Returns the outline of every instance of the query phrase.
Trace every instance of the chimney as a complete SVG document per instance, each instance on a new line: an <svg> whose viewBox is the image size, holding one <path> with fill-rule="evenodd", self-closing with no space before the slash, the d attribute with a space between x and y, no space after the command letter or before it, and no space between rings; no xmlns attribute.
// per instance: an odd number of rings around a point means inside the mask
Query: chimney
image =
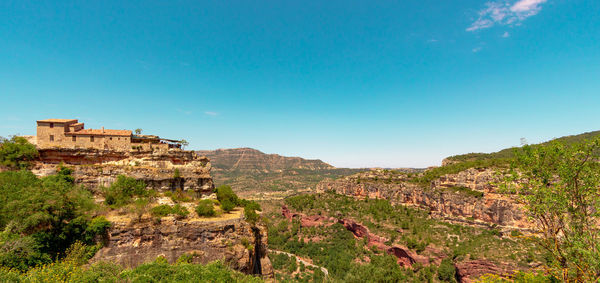
<svg viewBox="0 0 600 283"><path fill-rule="evenodd" d="M103 125L101 128L103 134L105 132L104 129Z"/></svg>

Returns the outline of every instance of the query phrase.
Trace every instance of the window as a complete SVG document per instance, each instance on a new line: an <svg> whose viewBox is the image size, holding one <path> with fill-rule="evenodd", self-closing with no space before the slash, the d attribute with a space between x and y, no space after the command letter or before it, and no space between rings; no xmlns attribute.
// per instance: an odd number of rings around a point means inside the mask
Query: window
<svg viewBox="0 0 600 283"><path fill-rule="evenodd" d="M94 136L90 136L90 142L94 142Z"/></svg>
<svg viewBox="0 0 600 283"><path fill-rule="evenodd" d="M110 137L110 141L111 140L114 138Z"/></svg>
<svg viewBox="0 0 600 283"><path fill-rule="evenodd" d="M49 138L50 141L54 141L54 136L52 135L50 135Z"/></svg>
<svg viewBox="0 0 600 283"><path fill-rule="evenodd" d="M49 126L51 128L55 127L54 126L54 123L50 123Z"/></svg>
<svg viewBox="0 0 600 283"><path fill-rule="evenodd" d="M72 141L75 142L76 140L76 136L72 136Z"/></svg>

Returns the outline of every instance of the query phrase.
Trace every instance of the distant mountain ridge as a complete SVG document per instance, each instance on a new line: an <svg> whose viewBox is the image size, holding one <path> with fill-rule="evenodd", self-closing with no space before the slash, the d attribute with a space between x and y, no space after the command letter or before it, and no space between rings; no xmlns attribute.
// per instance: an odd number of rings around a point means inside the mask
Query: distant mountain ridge
<svg viewBox="0 0 600 283"><path fill-rule="evenodd" d="M212 167L219 170L263 171L272 171L294 169L308 169L312 170L335 169L335 167L318 159L311 160L298 157L288 157L275 154L267 154L255 149L249 148L235 148L231 149L224 149L196 151L199 154L208 157L211 161Z"/></svg>

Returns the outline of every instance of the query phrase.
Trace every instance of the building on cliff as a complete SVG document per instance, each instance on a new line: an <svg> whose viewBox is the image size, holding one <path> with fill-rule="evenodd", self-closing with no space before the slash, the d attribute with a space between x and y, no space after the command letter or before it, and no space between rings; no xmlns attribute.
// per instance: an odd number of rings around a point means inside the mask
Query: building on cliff
<svg viewBox="0 0 600 283"><path fill-rule="evenodd" d="M84 124L75 119L46 119L37 121L37 134L34 142L38 148L43 149L52 148L89 149L112 150L116 151L143 150L167 150L173 148L180 148L181 144L175 140L164 139L157 136L149 135L133 135L131 130L126 130L100 129L85 129Z"/></svg>

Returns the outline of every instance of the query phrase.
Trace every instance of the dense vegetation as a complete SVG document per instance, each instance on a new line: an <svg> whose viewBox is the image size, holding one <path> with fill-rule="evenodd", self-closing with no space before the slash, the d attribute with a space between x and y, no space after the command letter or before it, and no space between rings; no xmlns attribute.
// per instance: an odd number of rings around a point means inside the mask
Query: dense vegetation
<svg viewBox="0 0 600 283"><path fill-rule="evenodd" d="M9 139L4 138L0 137L0 167L3 167L11 169L25 169L29 167L31 161L38 157L38 152L35 146L31 144L23 137L14 136Z"/></svg>
<svg viewBox="0 0 600 283"><path fill-rule="evenodd" d="M585 142L568 145L558 142L554 142L541 146L524 146L521 151L517 151L512 173L507 182L507 190L517 196L525 205L526 212L537 224L539 236L531 239L549 253L550 260L548 264L550 274L567 282L588 282L597 281L600 277L600 238L598 234L598 223L600 223L600 196L598 192L600 185L600 138Z"/></svg>
<svg viewBox="0 0 600 283"><path fill-rule="evenodd" d="M91 249L97 249L95 241L96 236L104 234L110 223L101 217L94 217L95 204L90 193L81 187L74 185L70 170L62 167L57 174L42 178L37 177L28 171L9 171L0 173L0 240L0 266L24 270L37 265L50 263L54 259L63 257L67 248L78 241L85 243Z"/></svg>
<svg viewBox="0 0 600 283"><path fill-rule="evenodd" d="M264 282L259 278L247 275L232 270L220 262L214 262L204 265L189 263L184 259L175 264L168 264L165 259L159 257L155 262L144 264L132 269L124 269L116 264L104 262L95 264L84 268L79 260L71 258L37 267L24 272L4 268L0 268L0 282L64 282L68 283L95 282L198 282Z"/></svg>
<svg viewBox="0 0 600 283"><path fill-rule="evenodd" d="M367 199L361 200L331 193L324 194L306 194L288 198L284 201L292 210L311 215L317 214L339 218L350 218L368 227L371 232L390 239L389 244L397 244L405 246L425 256L433 257L448 255L449 261L439 266L432 265L425 267L416 264L414 270L401 268L393 257L379 250L368 247L363 239L357 239L339 223L328 227L301 227L299 222L290 222L276 212L269 214L269 247L312 259L314 263L328 269L332 279L348 282L394 282L413 281L420 282L453 280L453 262L472 259L489 259L511 263L526 269L530 263L544 261L543 256L538 249L532 248L516 236L501 237L501 233L495 229L484 229L452 224L430 218L427 212L403 206L395 206L386 200ZM285 268L278 271L283 275Z"/></svg>

